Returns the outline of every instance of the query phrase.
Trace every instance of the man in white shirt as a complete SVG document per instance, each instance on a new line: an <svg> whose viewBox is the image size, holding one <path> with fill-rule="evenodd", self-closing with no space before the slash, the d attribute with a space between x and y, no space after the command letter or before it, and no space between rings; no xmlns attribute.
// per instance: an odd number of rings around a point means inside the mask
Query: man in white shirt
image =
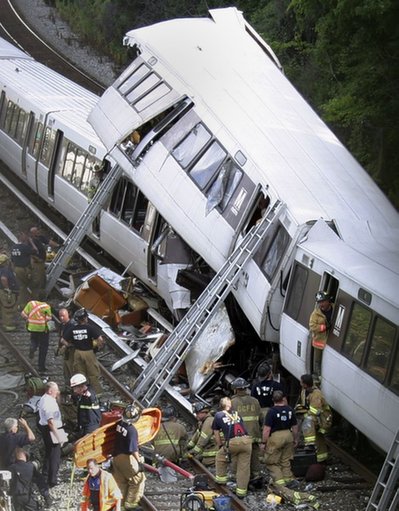
<svg viewBox="0 0 399 511"><path fill-rule="evenodd" d="M61 445L64 440L63 435L61 414L57 399L60 393L58 384L50 381L46 385L45 392L38 402L39 418L39 429L43 438L45 448L45 452L43 466L43 474L47 480L50 488L57 485L57 476L60 464L61 452Z"/></svg>

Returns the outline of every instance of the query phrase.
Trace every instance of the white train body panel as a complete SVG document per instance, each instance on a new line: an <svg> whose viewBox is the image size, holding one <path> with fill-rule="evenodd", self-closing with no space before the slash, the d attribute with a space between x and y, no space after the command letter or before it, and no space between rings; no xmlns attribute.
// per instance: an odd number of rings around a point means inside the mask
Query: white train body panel
<svg viewBox="0 0 399 511"><path fill-rule="evenodd" d="M100 99L0 40L0 143L1 159L27 184L72 222L76 222L88 203L88 179L79 175L79 186L74 177L80 165L89 174L94 164L120 165L125 173L91 233L96 242L163 298L170 308L175 309L168 270L159 256L157 241L166 225L207 268L217 272L246 233L278 200L284 204L278 217L274 218L261 248L242 271L233 295L260 339L279 344L282 365L297 378L312 369L312 350L308 327L316 290L327 290L335 297L334 330L330 335L322 359L322 387L328 401L353 424L386 450L399 422L399 368L398 310L399 268L399 214L367 174L283 75L272 52L234 8L211 11L211 18L173 20L128 32L126 42L137 49L138 55ZM12 103L35 123L18 136L7 123ZM39 122L52 134L53 153L46 156L45 139L37 140L37 152L31 135ZM141 142L128 143L135 130L140 132ZM266 350L270 343L264 343L259 351Z"/></svg>

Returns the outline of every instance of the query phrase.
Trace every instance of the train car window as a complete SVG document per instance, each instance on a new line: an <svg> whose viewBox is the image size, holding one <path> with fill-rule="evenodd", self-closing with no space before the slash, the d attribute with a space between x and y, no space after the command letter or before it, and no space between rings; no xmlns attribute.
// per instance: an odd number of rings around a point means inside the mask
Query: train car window
<svg viewBox="0 0 399 511"><path fill-rule="evenodd" d="M227 206L243 176L243 171L229 158L222 166L216 178L206 194L208 198L206 210L207 215L212 209L218 206L221 211L224 211Z"/></svg>
<svg viewBox="0 0 399 511"><path fill-rule="evenodd" d="M67 145L65 160L63 170L63 176L67 181L72 182L73 169L74 169L77 148L73 143L69 142Z"/></svg>
<svg viewBox="0 0 399 511"><path fill-rule="evenodd" d="M24 142L29 121L29 114L23 110L21 109L17 124L15 138L18 143L22 146Z"/></svg>
<svg viewBox="0 0 399 511"><path fill-rule="evenodd" d="M161 81L160 77L155 74L156 73L152 73L142 81L133 89L125 96L128 102L132 104L151 89L155 87Z"/></svg>
<svg viewBox="0 0 399 511"><path fill-rule="evenodd" d="M183 140L172 152L172 155L185 170L189 165L211 139L211 135L201 123L198 123Z"/></svg>
<svg viewBox="0 0 399 511"><path fill-rule="evenodd" d="M352 360L356 364L360 366L365 348L372 317L372 312L358 303L354 303L352 308L351 315L345 337L342 349L342 353Z"/></svg>
<svg viewBox="0 0 399 511"><path fill-rule="evenodd" d="M79 148L78 147L76 154L74 169L73 173L72 182L75 187L80 188L83 175L85 166L86 156L86 152Z"/></svg>
<svg viewBox="0 0 399 511"><path fill-rule="evenodd" d="M147 210L148 204L148 200L142 193L139 189L137 189L136 202L132 220L132 228L138 232L141 232L145 221Z"/></svg>
<svg viewBox="0 0 399 511"><path fill-rule="evenodd" d="M397 394L399 394L399 348L397 347L396 351L396 355L394 359L393 364L392 373L389 386L390 389Z"/></svg>
<svg viewBox="0 0 399 511"><path fill-rule="evenodd" d="M130 226L133 216L133 212L135 204L136 192L136 187L134 187L132 183L128 182L127 184L125 196L123 205L121 213L121 220Z"/></svg>
<svg viewBox="0 0 399 511"><path fill-rule="evenodd" d="M299 315L300 309L302 304L308 278L309 272L306 268L297 264L295 267L290 286L287 296L285 307L285 313L293 319L297 320Z"/></svg>
<svg viewBox="0 0 399 511"><path fill-rule="evenodd" d="M169 86L164 83L159 84L159 85L149 92L142 98L137 101L133 105L137 112L141 112L145 109L153 104L168 94L172 90Z"/></svg>
<svg viewBox="0 0 399 511"><path fill-rule="evenodd" d="M48 168L50 163L52 153L54 146L56 131L48 127L44 130L43 142L40 157L40 162L43 163Z"/></svg>
<svg viewBox="0 0 399 511"><path fill-rule="evenodd" d="M101 162L93 157L89 155L86 157L85 164L83 174L80 185L80 189L86 196L88 193L90 182L93 178L93 173L94 165L98 165L101 166Z"/></svg>
<svg viewBox="0 0 399 511"><path fill-rule="evenodd" d="M289 235L285 228L280 224L278 224L278 227L261 266L261 269L264 273L270 282L272 280L277 269L286 250L289 243L290 239Z"/></svg>
<svg viewBox="0 0 399 511"><path fill-rule="evenodd" d="M9 134L11 133L11 129L13 116L14 114L14 110L16 106L11 100L9 100L7 106L6 115L4 125L4 131Z"/></svg>
<svg viewBox="0 0 399 511"><path fill-rule="evenodd" d="M117 87L119 91L123 96L129 93L144 77L150 73L150 68L146 64L142 64L130 74L122 84Z"/></svg>
<svg viewBox="0 0 399 511"><path fill-rule="evenodd" d="M207 186L213 178L227 155L227 154L223 149L215 140L188 173L201 190L207 187Z"/></svg>
<svg viewBox="0 0 399 511"><path fill-rule="evenodd" d="M34 158L38 158L39 151L41 144L44 129L44 125L40 122L38 122L37 125L34 136L33 141L32 151L31 153Z"/></svg>
<svg viewBox="0 0 399 511"><path fill-rule="evenodd" d="M123 177L118 183L113 192L110 205L110 210L115 216L119 217L122 208L127 182Z"/></svg>
<svg viewBox="0 0 399 511"><path fill-rule="evenodd" d="M379 381L382 382L385 380L387 374L390 358L394 348L394 343L396 335L396 330L395 326L387 322L384 318L377 317L373 334L367 356L365 367L366 371Z"/></svg>

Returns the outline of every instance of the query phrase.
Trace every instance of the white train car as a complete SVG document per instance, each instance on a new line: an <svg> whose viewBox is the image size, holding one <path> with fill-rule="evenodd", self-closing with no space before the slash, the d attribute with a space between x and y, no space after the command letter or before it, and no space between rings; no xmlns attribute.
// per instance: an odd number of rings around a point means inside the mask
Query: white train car
<svg viewBox="0 0 399 511"><path fill-rule="evenodd" d="M98 243L164 299L171 309L185 309L190 303L189 296L176 281L178 269L187 269L183 276L189 283L219 269L245 233L280 200L285 205L274 219L262 246L244 270L233 293L241 310L252 325L256 337L238 347L237 369L242 370L279 349L282 365L296 377L312 370L312 352L308 339L308 319L314 305L314 293L320 289L328 291L335 299L334 326L322 361L322 386L327 398L349 421L386 450L399 422L398 303L394 290L399 288L398 214L381 191L282 74L276 57L235 8L210 11L210 18L173 20L127 33L126 43L136 51L136 58L100 99L42 66L3 42L0 46L1 65L0 141L1 159L30 186L71 221L75 221L87 203L87 190L94 165L119 163L125 172L91 233ZM43 78L58 85L43 92Z"/></svg>
<svg viewBox="0 0 399 511"><path fill-rule="evenodd" d="M334 407L381 447L387 449L399 423L398 300L394 290L399 285L398 214L376 185L283 75L271 50L247 24L235 8L210 11L210 18L173 20L129 32L124 42L136 51L136 58L116 82L107 90L89 116L89 120L110 152L173 228L216 272L251 225L258 220L259 209L269 210L278 198L286 205L258 253L245 269L234 295L261 339L279 342L282 365L297 377L312 370L312 352L308 339L308 324L316 290L328 290L336 301L334 321L338 325L331 334L322 365L322 388ZM127 149L126 140L135 129L141 133L142 141L132 150ZM303 282L296 272L302 263L310 273ZM301 316L290 315L290 306L300 307ZM364 337L355 331L360 315ZM367 401L367 396L373 396L372 411ZM360 358L356 342L364 347ZM354 361L349 345L358 353ZM385 349L379 354L383 337Z"/></svg>

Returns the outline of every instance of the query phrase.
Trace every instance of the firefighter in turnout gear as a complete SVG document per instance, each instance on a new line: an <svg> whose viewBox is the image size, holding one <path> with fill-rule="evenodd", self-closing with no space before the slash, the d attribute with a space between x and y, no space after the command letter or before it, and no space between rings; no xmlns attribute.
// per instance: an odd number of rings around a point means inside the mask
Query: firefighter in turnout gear
<svg viewBox="0 0 399 511"><path fill-rule="evenodd" d="M324 437L331 427L332 419L332 415L331 410L324 397L320 389L314 386L313 377L309 373L301 376L300 380L302 389L300 396L299 402L296 408L297 413L302 412L303 418L301 427L304 440L305 446L316 446L317 459L318 463L323 462L328 458L328 449Z"/></svg>
<svg viewBox="0 0 399 511"><path fill-rule="evenodd" d="M333 309L330 296L325 291L320 291L315 294L316 305L309 319L309 329L311 334L313 351L313 365L314 371L317 375L321 375L321 366L322 354L325 347L331 326Z"/></svg>
<svg viewBox="0 0 399 511"><path fill-rule="evenodd" d="M77 403L77 425L79 429L79 436L81 437L96 430L99 426L101 421L101 413L99 401L94 391L90 388L84 375L79 373L72 376L70 380L70 385Z"/></svg>
<svg viewBox="0 0 399 511"><path fill-rule="evenodd" d="M243 420L245 427L252 440L251 468L250 475L250 479L256 479L260 477L260 455L261 453L259 445L261 442L261 433L260 420L261 410L259 402L256 398L252 397L248 394L248 389L250 385L244 378L237 378L230 384L235 394L231 399L233 409L236 410Z"/></svg>
<svg viewBox="0 0 399 511"><path fill-rule="evenodd" d="M231 398L225 397L220 400L220 405L221 411L216 412L212 425L218 450L216 457L216 482L220 484L226 484L228 480L227 475L227 471L228 465L231 461L236 463L236 479L237 483L236 490L237 497L244 498L247 494L247 490L250 477L250 467L252 447L252 439L248 434L245 428L244 422L237 412L232 410ZM223 432L223 439L221 434Z"/></svg>
<svg viewBox="0 0 399 511"><path fill-rule="evenodd" d="M202 402L198 402L193 405L193 411L196 416L198 422L197 427L193 435L187 445L188 457L192 456L199 459L205 466L210 466L215 464L215 459L218 449L215 442L215 438L212 430L213 418L210 405Z"/></svg>
<svg viewBox="0 0 399 511"><path fill-rule="evenodd" d="M142 460L139 453L138 446L138 433L134 425L141 415L139 411L133 404L127 406L124 411L122 418L116 425L116 431L113 462L112 460L113 474L116 482L122 493L123 499L122 504L125 510L133 510L137 511L141 510L140 501L144 494L145 482L146 478L143 472Z"/></svg>
<svg viewBox="0 0 399 511"><path fill-rule="evenodd" d="M154 449L156 453L175 463L181 459L185 450L185 445L188 437L186 429L182 424L176 421L176 412L174 406L166 406L162 411L162 420L161 427L158 432L153 441Z"/></svg>
<svg viewBox="0 0 399 511"><path fill-rule="evenodd" d="M8 255L1 253L0 256L0 317L3 327L6 331L14 331L17 329L16 322L16 317L18 294L18 284L14 273L10 265L10 261Z"/></svg>
<svg viewBox="0 0 399 511"><path fill-rule="evenodd" d="M262 363L259 367L257 373L257 380L253 384L251 390L251 396L258 400L261 408L261 418L262 424L268 411L273 405L273 401L272 397L275 390L279 390L284 391L283 385L279 382L274 380L271 366L267 363Z"/></svg>
<svg viewBox="0 0 399 511"><path fill-rule="evenodd" d="M270 408L266 416L263 429L263 434L261 447L265 449L265 459L266 465L275 483L281 485L293 486L295 480L291 468L291 458L293 460L294 450L298 442L298 427L296 417L293 409L287 405L282 391L275 391L273 395L274 406Z"/></svg>

